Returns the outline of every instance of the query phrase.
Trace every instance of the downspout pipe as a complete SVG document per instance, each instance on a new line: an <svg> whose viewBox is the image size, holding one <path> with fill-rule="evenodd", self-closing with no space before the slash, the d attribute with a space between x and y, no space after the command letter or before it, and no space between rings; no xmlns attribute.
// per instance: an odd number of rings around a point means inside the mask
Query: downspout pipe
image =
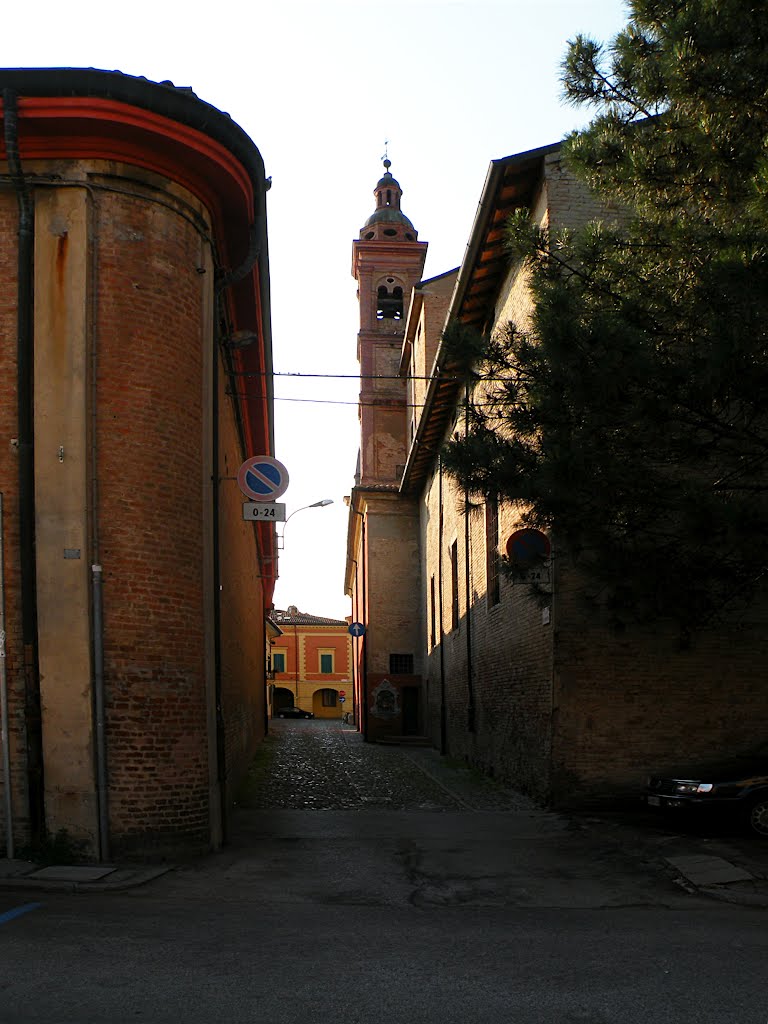
<svg viewBox="0 0 768 1024"><path fill-rule="evenodd" d="M294 688L295 694L294 703L298 707L299 693L299 644L298 637L297 624L295 621L293 625L294 647Z"/></svg>
<svg viewBox="0 0 768 1024"><path fill-rule="evenodd" d="M361 695L362 699L361 720L363 740L368 742L369 734L369 703L368 680L368 649L367 634L368 626L367 603L367 563L366 538L366 518L362 513L358 513L361 517L361 544L362 566L362 589L363 621L366 631L361 639L362 645L362 680Z"/></svg>
<svg viewBox="0 0 768 1024"><path fill-rule="evenodd" d="M475 732L475 702L473 672L473 654L472 625L473 617L471 599L471 530L469 506L469 491L465 487L464 498L465 572L466 635L467 708L467 730L470 734ZM467 384L465 395L465 432L469 433L469 388Z"/></svg>
<svg viewBox="0 0 768 1024"><path fill-rule="evenodd" d="M41 706L38 663L35 535L33 370L34 346L34 201L21 167L18 143L18 102L15 90L3 89L4 137L9 173L16 192L19 210L17 316L17 382L20 596L25 688L25 719L27 742L27 770L30 834L33 844L42 841L45 831Z"/></svg>
<svg viewBox="0 0 768 1024"><path fill-rule="evenodd" d="M4 801L6 848L6 856L10 861L15 857L10 766L10 750L6 656L5 588L3 533L4 529L4 496L0 491L0 726L2 745L2 764L4 787Z"/></svg>
<svg viewBox="0 0 768 1024"><path fill-rule="evenodd" d="M444 526L443 493L443 470L442 457L438 455L438 502L439 506L438 525L438 600L439 634L440 699L440 753L445 756L448 752L447 737L447 717L445 671L445 659L444 648L445 644L444 621L443 589L444 575L443 548Z"/></svg>
<svg viewBox="0 0 768 1024"><path fill-rule="evenodd" d="M94 712L98 820L99 852L100 863L104 863L110 859L109 833L108 786L106 743L106 724L104 670L102 565L92 564L92 574L94 689Z"/></svg>
<svg viewBox="0 0 768 1024"><path fill-rule="evenodd" d="M226 845L228 839L228 818L226 764L226 735L224 715L222 678L221 595L220 514L219 415L219 347L217 335L214 329L213 345L212 386L212 492L211 514L212 530L213 620L214 696L216 723L216 767L220 809L221 842ZM219 321L221 310L218 294L214 304L216 325Z"/></svg>
<svg viewBox="0 0 768 1024"><path fill-rule="evenodd" d="M96 333L98 306L98 291L97 287L100 231L99 209L91 191L90 223L91 245L91 273L90 319L89 330L91 350L91 431L90 446L91 468L91 585L93 686L93 721L98 830L98 850L100 863L106 863L110 858L109 795L108 779L106 701L104 663L103 567L100 561L100 534L99 525L100 503L99 486L98 347Z"/></svg>
<svg viewBox="0 0 768 1024"><path fill-rule="evenodd" d="M353 707L353 716L358 729L360 731L360 715L359 711L360 701L360 675L358 663L359 653L359 639L353 636L353 651L351 661L352 689L354 702ZM356 585L353 590L354 602L354 607L352 615L353 622L359 622L359 597L358 588ZM351 561L355 567L355 580L357 580L359 565L357 558Z"/></svg>

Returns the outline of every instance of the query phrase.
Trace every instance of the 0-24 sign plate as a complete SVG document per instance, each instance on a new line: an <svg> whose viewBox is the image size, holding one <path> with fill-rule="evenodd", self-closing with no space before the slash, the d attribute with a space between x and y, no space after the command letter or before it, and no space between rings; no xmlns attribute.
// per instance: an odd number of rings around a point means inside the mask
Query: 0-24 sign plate
<svg viewBox="0 0 768 1024"><path fill-rule="evenodd" d="M286 504L277 502L245 502L243 505L243 519L249 521L286 522Z"/></svg>

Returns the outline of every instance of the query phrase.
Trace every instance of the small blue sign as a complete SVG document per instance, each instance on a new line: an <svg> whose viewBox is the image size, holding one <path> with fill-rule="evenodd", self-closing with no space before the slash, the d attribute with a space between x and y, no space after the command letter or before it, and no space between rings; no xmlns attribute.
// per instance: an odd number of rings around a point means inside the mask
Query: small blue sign
<svg viewBox="0 0 768 1024"><path fill-rule="evenodd" d="M357 622L353 622L348 628L348 632L354 637L362 637L365 633L365 626L361 623Z"/></svg>

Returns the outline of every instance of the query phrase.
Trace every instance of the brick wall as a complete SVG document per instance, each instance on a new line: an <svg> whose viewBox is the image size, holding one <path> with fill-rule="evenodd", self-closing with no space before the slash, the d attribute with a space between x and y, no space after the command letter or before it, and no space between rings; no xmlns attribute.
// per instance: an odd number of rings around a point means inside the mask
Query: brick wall
<svg viewBox="0 0 768 1024"><path fill-rule="evenodd" d="M246 454L242 451L227 380L220 363L218 403L213 402L210 386L213 351L213 272L206 212L187 192L157 175L116 164L57 162L57 173L90 183L88 233L88 410L80 410L89 434L88 498L97 547L82 553L83 562L95 556L103 567L106 738L112 855L208 846L214 837L219 795L216 777L212 554L212 417L218 414L220 476L233 476ZM218 491L221 564L221 694L226 746L226 801L230 799L266 728L264 600L254 524L242 521L242 498L234 481L222 480ZM0 192L0 416L5 442L0 448L0 486L6 506L4 529L14 822L17 846L29 840L24 739L23 653L20 642L17 460L11 439L16 437L16 302L17 216L15 195ZM90 682L80 666L67 684L80 701ZM55 737L47 732L51 756L66 757L66 736ZM64 689L55 698L64 708L68 697ZM61 823L49 819L48 828L55 833ZM52 382L67 390L66 379Z"/></svg>
<svg viewBox="0 0 768 1024"><path fill-rule="evenodd" d="M200 236L186 219L154 201L154 193L126 179L121 184L137 194L99 193L96 270L97 408L99 501L98 518L100 557L104 570L104 631L111 827L117 850L169 840L204 844L208 837L209 800L204 621L206 602L203 581L203 344L208 344L200 317L209 276L195 272L201 261Z"/></svg>
<svg viewBox="0 0 768 1024"><path fill-rule="evenodd" d="M768 653L766 608L754 607L749 616L694 637L690 647L682 649L678 632L659 626L616 633L582 600L583 582L557 547L551 568L552 602L542 610L523 585L501 579L499 604L487 605L482 507L470 516L470 597L466 598L465 535L462 502L451 481L443 478L443 535L439 534L439 482L436 475L425 490L422 508L423 607L425 636L431 635L431 577L439 578L439 550L442 546L444 639L429 650L426 682L430 736L439 742L441 689L445 691L447 751L540 798L562 806L637 794L649 771L747 750L766 739L768 716L764 682ZM540 224L577 226L595 217L599 209L589 192L551 156L547 158L544 184L533 205L532 218ZM532 309L525 274L513 266L496 299L495 316L499 326L510 320L525 327ZM457 542L459 626L451 630L450 545ZM500 550L520 522L519 511L504 505L499 514ZM469 705L474 702L474 732L469 728ZM459 418L449 432L463 427Z"/></svg>
<svg viewBox="0 0 768 1024"><path fill-rule="evenodd" d="M29 841L24 714L24 680L19 593L18 468L17 451L12 440L18 437L16 390L17 356L17 250L18 210L15 192L0 191L0 437L0 490L3 496L4 592L6 627L6 680L9 703L9 736L14 835L17 847ZM0 823L0 837L6 842L4 814Z"/></svg>
<svg viewBox="0 0 768 1024"><path fill-rule="evenodd" d="M632 628L616 633L593 611L587 611L581 601L579 579L564 559L557 559L555 618L558 638L555 669L552 797L561 804L637 793L649 772L744 752L765 741L768 730L768 704L765 699L765 669L768 662L767 608L755 606L748 615L693 636L689 645L681 646L679 631L672 627Z"/></svg>
<svg viewBox="0 0 768 1024"><path fill-rule="evenodd" d="M482 508L469 517L469 597L467 601L466 544L463 496L448 477L442 477L443 532L440 538L440 480L435 474L425 492L422 507L422 541L427 573L423 618L428 651L425 686L427 697L429 735L437 745L441 735L441 700L444 692L447 752L538 797L544 797L547 787L549 758L552 675L552 631L542 621L542 614L525 587L500 580L500 602L490 605L487 598L485 521ZM459 614L458 628L452 628L450 547L455 541L457 548ZM512 509L500 510L499 538L507 537L518 523ZM435 647L431 647L431 578L435 576ZM440 596L442 592L442 639L440 625ZM439 552L442 545L442 582Z"/></svg>

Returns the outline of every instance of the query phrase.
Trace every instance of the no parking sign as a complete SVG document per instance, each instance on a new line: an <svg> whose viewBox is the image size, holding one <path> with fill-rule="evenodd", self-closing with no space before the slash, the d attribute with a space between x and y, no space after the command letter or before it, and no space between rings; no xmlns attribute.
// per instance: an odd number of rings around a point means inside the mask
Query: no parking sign
<svg viewBox="0 0 768 1024"><path fill-rule="evenodd" d="M242 493L256 501L274 501L286 491L289 483L289 476L286 467L277 460L268 456L262 455L252 457L243 462L238 472L237 481Z"/></svg>

